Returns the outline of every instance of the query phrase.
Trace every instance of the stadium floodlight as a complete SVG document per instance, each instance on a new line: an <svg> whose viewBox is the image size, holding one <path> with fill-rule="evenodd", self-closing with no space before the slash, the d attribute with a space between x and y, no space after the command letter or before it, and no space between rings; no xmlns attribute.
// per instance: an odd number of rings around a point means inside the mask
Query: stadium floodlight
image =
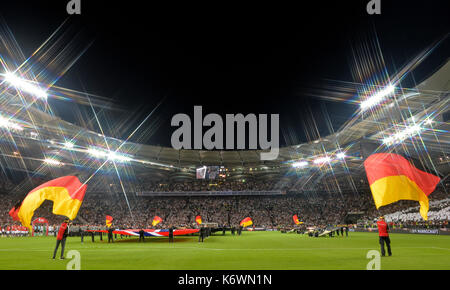
<svg viewBox="0 0 450 290"><path fill-rule="evenodd" d="M415 125L408 126L402 130L397 132L394 134L383 139L383 143L388 146L396 143L400 143L404 141L406 139L410 137L413 137L419 134L424 130L424 128L417 124L413 124Z"/></svg>
<svg viewBox="0 0 450 290"><path fill-rule="evenodd" d="M293 166L291 167L298 168L304 167L308 165L308 162L306 161L301 161L297 162L295 162L291 165Z"/></svg>
<svg viewBox="0 0 450 290"><path fill-rule="evenodd" d="M360 103L360 107L363 111L381 103L386 97L394 93L395 91L395 86L391 84L389 84L389 85L370 96L365 100Z"/></svg>
<svg viewBox="0 0 450 290"><path fill-rule="evenodd" d="M399 132L398 132L393 135L394 141L398 142L403 140L406 139L407 135L405 131L401 131Z"/></svg>
<svg viewBox="0 0 450 290"><path fill-rule="evenodd" d="M94 148L89 148L87 152L91 155L97 158L104 158L112 161L121 162L128 162L132 160L133 159L129 157L117 152L111 151L105 151Z"/></svg>
<svg viewBox="0 0 450 290"><path fill-rule="evenodd" d="M74 143L68 141L64 143L64 147L68 149L72 149L74 147Z"/></svg>
<svg viewBox="0 0 450 290"><path fill-rule="evenodd" d="M393 136L389 136L383 139L383 144L388 145L390 145L394 143L395 142L395 138Z"/></svg>
<svg viewBox="0 0 450 290"><path fill-rule="evenodd" d="M108 154L108 159L113 161L122 162L127 162L131 161L131 158L128 157L119 153L114 152L110 151Z"/></svg>
<svg viewBox="0 0 450 290"><path fill-rule="evenodd" d="M13 86L17 89L28 93L41 99L47 99L48 96L45 90L41 89L38 85L34 83L24 79L18 77L12 73L9 72L4 75L5 77L5 81L12 85Z"/></svg>
<svg viewBox="0 0 450 290"><path fill-rule="evenodd" d="M89 154L96 158L105 157L107 156L107 153L103 151L99 150L95 148L89 148L87 152Z"/></svg>
<svg viewBox="0 0 450 290"><path fill-rule="evenodd" d="M8 129L12 129L20 131L24 130L22 129L24 128L8 119L1 116L0 117L0 127Z"/></svg>
<svg viewBox="0 0 450 290"><path fill-rule="evenodd" d="M331 161L331 158L327 156L323 156L325 157L321 157L317 158L313 161L315 165L316 164L323 164Z"/></svg>
<svg viewBox="0 0 450 290"><path fill-rule="evenodd" d="M51 158L46 158L45 160L44 158L44 163L51 165L58 166L60 166L64 164L59 161Z"/></svg>
<svg viewBox="0 0 450 290"><path fill-rule="evenodd" d="M346 156L345 152L340 152L336 154L336 157L339 159L344 159Z"/></svg>
<svg viewBox="0 0 450 290"><path fill-rule="evenodd" d="M405 134L408 136L413 136L419 134L423 129L420 125L416 124L415 125L409 126L404 130Z"/></svg>

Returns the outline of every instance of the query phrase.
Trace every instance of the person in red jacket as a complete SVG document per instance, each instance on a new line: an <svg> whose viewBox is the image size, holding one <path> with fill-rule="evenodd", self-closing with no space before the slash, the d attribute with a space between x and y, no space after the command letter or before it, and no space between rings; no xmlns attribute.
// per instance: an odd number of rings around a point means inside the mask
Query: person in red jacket
<svg viewBox="0 0 450 290"><path fill-rule="evenodd" d="M66 239L68 232L69 221L67 218L61 225L58 232L56 246L53 254L53 258L54 260L59 246L61 243L61 254L60 259L64 259L64 251Z"/></svg>
<svg viewBox="0 0 450 290"><path fill-rule="evenodd" d="M390 244L390 240L388 230L389 232L389 227L387 223L385 221L383 216L381 216L377 222L378 229L379 235L379 241L381 248L381 255L385 257L385 249L384 244L386 243L388 254L390 257L392 254Z"/></svg>

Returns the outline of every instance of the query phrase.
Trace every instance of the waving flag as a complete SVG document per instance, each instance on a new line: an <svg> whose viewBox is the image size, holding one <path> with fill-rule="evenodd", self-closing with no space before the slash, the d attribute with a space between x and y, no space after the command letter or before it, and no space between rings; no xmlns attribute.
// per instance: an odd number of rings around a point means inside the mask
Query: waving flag
<svg viewBox="0 0 450 290"><path fill-rule="evenodd" d="M304 222L300 222L297 215L294 215L293 218L295 224L298 225L303 223Z"/></svg>
<svg viewBox="0 0 450 290"><path fill-rule="evenodd" d="M241 226L246 227L252 225L253 223L250 217L247 217L243 219L240 223Z"/></svg>
<svg viewBox="0 0 450 290"><path fill-rule="evenodd" d="M114 218L108 215L106 217L106 225L107 227L111 227L113 219Z"/></svg>
<svg viewBox="0 0 450 290"><path fill-rule="evenodd" d="M17 203L9 212L10 217L11 216L14 221L20 221L20 217L19 219L18 214L20 208L21 202Z"/></svg>
<svg viewBox="0 0 450 290"><path fill-rule="evenodd" d="M76 176L64 176L45 183L29 192L22 202L13 207L9 213L13 219L21 221L22 225L31 229L31 220L35 211L45 200L49 200L53 201L53 214L66 216L71 220L75 219L76 216L84 198L87 187L87 185L81 183Z"/></svg>
<svg viewBox="0 0 450 290"><path fill-rule="evenodd" d="M199 226L202 222L202 220L200 215L196 216L195 220Z"/></svg>
<svg viewBox="0 0 450 290"><path fill-rule="evenodd" d="M160 216L155 216L153 220L152 225L155 226L161 222L162 222L162 218L158 217Z"/></svg>
<svg viewBox="0 0 450 290"><path fill-rule="evenodd" d="M411 200L418 201L420 205L420 213L423 219L427 221L427 215L429 208L429 203L428 196L433 192L440 181L439 177L421 170L416 167L417 162L410 158L409 160L400 154L394 153L375 153L368 156L364 161L364 165L372 194L377 209L382 206L387 205L402 200Z"/></svg>

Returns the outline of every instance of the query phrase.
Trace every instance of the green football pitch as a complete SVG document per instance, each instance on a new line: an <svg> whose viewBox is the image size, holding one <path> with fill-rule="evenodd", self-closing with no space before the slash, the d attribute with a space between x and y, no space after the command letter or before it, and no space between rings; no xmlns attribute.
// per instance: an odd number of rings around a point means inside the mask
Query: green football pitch
<svg viewBox="0 0 450 290"><path fill-rule="evenodd" d="M139 243L137 238L119 238L112 244L108 244L105 236L101 242L98 236L93 244L90 237L85 237L83 244L78 236L67 238L66 251L77 250L80 254L80 269L167 269L190 270L251 270L302 269L350 269L365 270L368 263L367 253L371 250L379 250L377 233L349 233L349 237L325 237L315 238L297 234L283 234L279 232L243 232L241 236L234 236L227 232L225 236L219 235L207 237L203 243L199 243L197 236L174 237L176 242L169 244L167 238L146 238L145 243ZM391 234L393 256L381 258L380 269L450 269L450 236L423 235L417 234ZM25 237L21 238L0 238L0 269L65 269L70 260L51 259L56 241L55 237Z"/></svg>

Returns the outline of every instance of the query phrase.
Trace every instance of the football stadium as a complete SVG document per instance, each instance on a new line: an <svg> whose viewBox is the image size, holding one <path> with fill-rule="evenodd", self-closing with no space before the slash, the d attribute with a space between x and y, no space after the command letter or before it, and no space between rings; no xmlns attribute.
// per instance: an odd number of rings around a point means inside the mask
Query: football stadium
<svg viewBox="0 0 450 290"><path fill-rule="evenodd" d="M450 270L450 108L450 37L447 11L438 5L427 8L409 5L404 16L397 15L401 5L383 3L381 15L371 15L369 1L345 5L345 18L334 5L324 16L337 25L280 32L298 21L290 15L269 27L259 23L260 17L236 13L233 24L223 22L226 17L212 12L193 17L159 7L121 7L101 9L84 1L63 1L41 4L33 2L23 6L10 3L0 10L0 270L228 270ZM271 277L249 276L249 283L271 284ZM228 276L221 284L239 284L241 276ZM190 285L188 274L176 281ZM318 7L307 8L318 14Z"/></svg>

